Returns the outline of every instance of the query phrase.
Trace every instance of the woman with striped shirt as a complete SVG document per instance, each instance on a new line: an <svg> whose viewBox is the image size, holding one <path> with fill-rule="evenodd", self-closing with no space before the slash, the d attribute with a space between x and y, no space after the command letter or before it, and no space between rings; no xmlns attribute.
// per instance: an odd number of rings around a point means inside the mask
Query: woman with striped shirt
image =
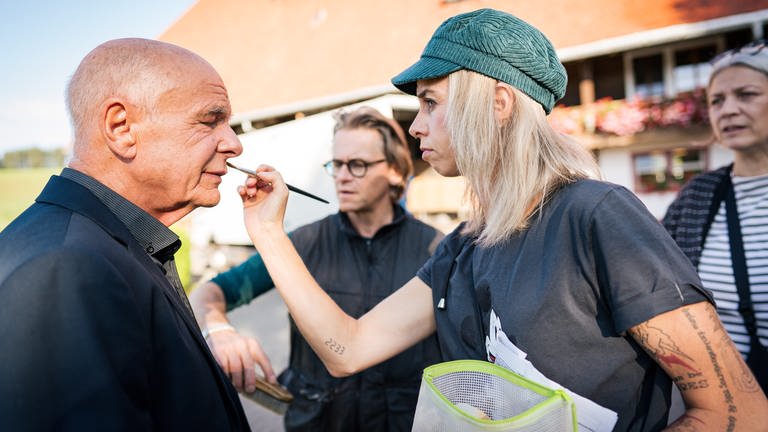
<svg viewBox="0 0 768 432"><path fill-rule="evenodd" d="M697 268L705 288L713 293L721 320L739 350L746 359L764 390L768 391L768 256L768 49L763 39L722 54L712 60L712 70L708 88L708 103L710 120L715 139L723 146L733 151L733 164L695 177L684 188L668 210L663 222L668 231Z"/></svg>

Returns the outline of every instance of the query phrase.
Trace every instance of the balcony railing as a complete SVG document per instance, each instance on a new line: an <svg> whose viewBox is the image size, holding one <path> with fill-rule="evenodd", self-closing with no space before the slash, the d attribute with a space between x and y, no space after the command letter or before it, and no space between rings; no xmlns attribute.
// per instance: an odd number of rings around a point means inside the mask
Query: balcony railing
<svg viewBox="0 0 768 432"><path fill-rule="evenodd" d="M659 128L684 127L706 125L708 121L706 98L703 88L690 92L682 93L671 99L649 99L617 100L606 98L598 100L592 104L573 106L557 106L549 116L549 121L556 130L570 135L589 135L628 136Z"/></svg>

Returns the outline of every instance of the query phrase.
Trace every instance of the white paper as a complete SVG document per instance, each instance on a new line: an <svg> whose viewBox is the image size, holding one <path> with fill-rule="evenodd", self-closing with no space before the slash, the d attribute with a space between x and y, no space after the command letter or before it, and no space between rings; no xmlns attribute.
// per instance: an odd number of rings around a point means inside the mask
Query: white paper
<svg viewBox="0 0 768 432"><path fill-rule="evenodd" d="M492 309L490 316L489 335L486 339L486 348L489 361L506 368L526 378L553 389L563 389L572 399L575 406L578 426L580 431L597 432L611 432L618 418L617 413L571 391L546 377L531 364L526 358L527 354L512 343L502 329L500 321Z"/></svg>

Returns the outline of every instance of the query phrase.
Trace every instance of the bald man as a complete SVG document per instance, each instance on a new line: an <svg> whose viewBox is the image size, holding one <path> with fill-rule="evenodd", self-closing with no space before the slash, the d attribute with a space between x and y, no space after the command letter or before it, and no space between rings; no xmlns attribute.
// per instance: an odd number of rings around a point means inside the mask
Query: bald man
<svg viewBox="0 0 768 432"><path fill-rule="evenodd" d="M35 202L0 234L0 430L123 430L127 431L248 430L246 418L230 381L221 371L200 334L178 276L173 257L181 242L168 227L199 206L214 206L220 199L218 188L228 159L239 155L243 149L228 123L231 109L226 88L212 65L190 51L160 41L124 39L104 43L85 56L68 84L67 99L75 136L72 160L59 176L53 176Z"/></svg>

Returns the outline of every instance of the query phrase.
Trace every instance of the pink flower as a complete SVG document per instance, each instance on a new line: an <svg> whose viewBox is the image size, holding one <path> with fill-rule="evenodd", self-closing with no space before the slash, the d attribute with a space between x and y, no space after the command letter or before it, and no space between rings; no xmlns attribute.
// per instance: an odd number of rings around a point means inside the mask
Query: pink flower
<svg viewBox="0 0 768 432"><path fill-rule="evenodd" d="M677 127L687 127L698 124L706 124L708 119L705 93L703 89L697 89L689 93L683 93L674 98L665 100L649 100L637 99L630 101L607 98L600 99L590 106L577 106L571 107L559 106L555 108L549 117L550 124L561 133L574 134L589 133L593 132L623 136L636 134L652 128Z"/></svg>

